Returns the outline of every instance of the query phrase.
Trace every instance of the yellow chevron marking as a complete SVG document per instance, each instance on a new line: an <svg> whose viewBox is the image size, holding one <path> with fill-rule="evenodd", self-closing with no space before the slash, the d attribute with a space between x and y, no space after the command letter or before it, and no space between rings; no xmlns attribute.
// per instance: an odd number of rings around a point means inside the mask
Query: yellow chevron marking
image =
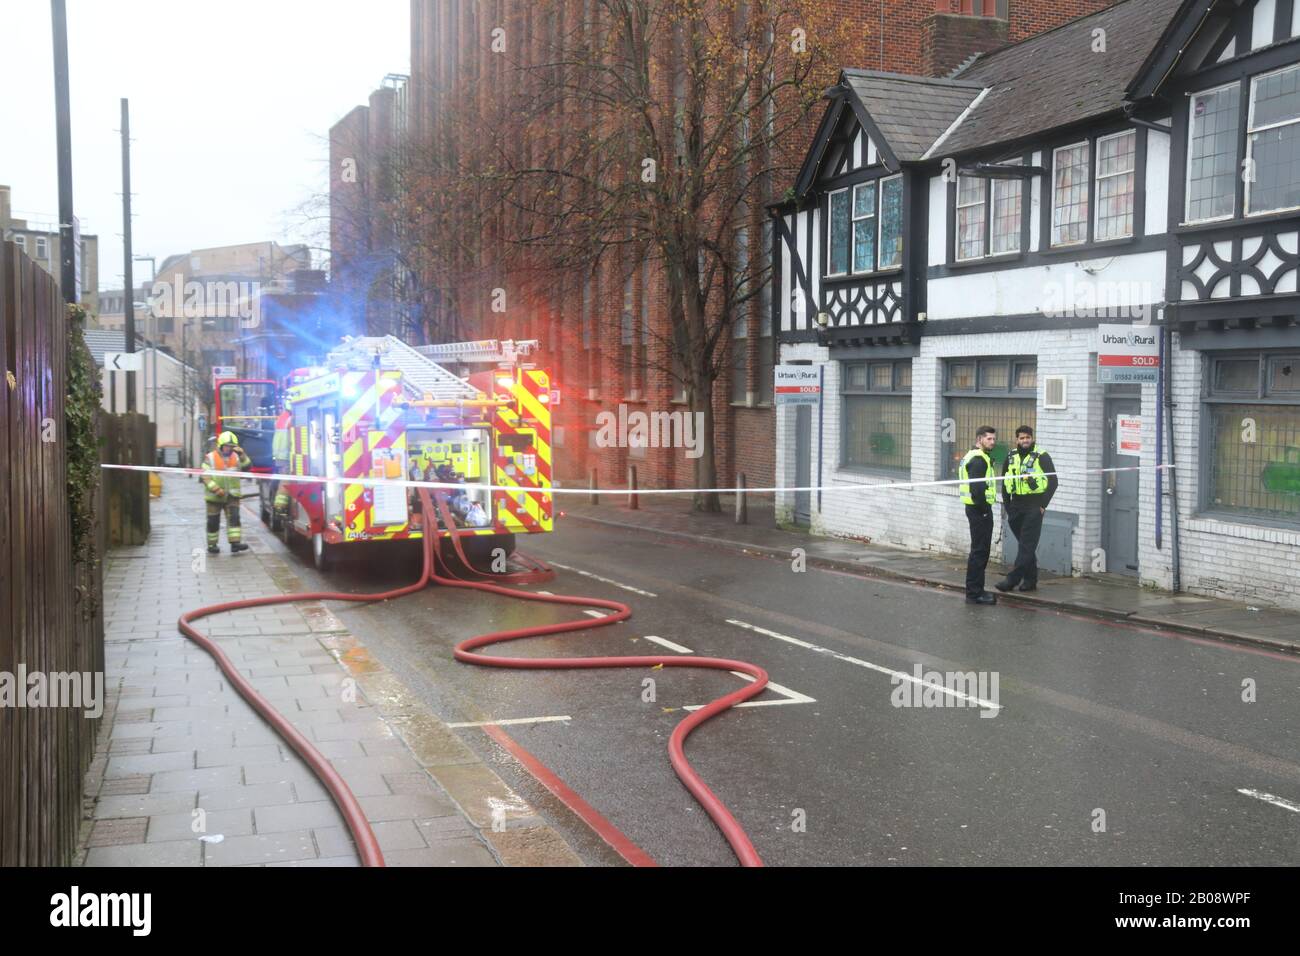
<svg viewBox="0 0 1300 956"><path fill-rule="evenodd" d="M364 449L364 444L362 440L358 439L347 446L344 451L343 462L343 468L344 474L350 475L354 466L361 456Z"/></svg>

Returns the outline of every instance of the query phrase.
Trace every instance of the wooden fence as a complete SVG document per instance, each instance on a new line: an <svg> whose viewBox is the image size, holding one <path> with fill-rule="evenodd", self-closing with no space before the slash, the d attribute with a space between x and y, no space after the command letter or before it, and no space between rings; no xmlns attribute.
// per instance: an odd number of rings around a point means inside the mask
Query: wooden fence
<svg viewBox="0 0 1300 956"><path fill-rule="evenodd" d="M67 481L69 443L65 438L69 322L57 282L10 242L0 242L0 354L6 378L0 385L0 865L68 865L75 851L82 812L83 777L91 761L99 722L80 707L39 705L37 672L46 678L46 694L70 690L62 675L91 675L87 695L104 669L102 590L103 523L89 532L94 551L89 561L74 561ZM102 513L102 499L91 498L94 514ZM97 473L92 492L99 494Z"/></svg>

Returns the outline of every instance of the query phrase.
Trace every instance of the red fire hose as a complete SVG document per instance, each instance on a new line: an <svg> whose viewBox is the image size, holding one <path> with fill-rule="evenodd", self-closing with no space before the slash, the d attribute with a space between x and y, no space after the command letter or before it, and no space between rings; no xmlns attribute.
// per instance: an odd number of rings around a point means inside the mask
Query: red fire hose
<svg viewBox="0 0 1300 956"><path fill-rule="evenodd" d="M354 794L328 760L247 681L218 645L192 627L192 622L211 615L253 607L313 600L369 602L400 597L423 589L430 580L452 587L482 590L524 600L563 605L606 608L614 613L606 616L482 634L458 643L453 654L461 662L502 668L549 669L637 667L691 667L743 672L755 678L747 685L708 704L679 723L669 739L669 757L675 773L716 824L744 866L762 866L762 861L742 827L689 763L684 752L684 741L696 728L714 716L762 692L768 681L768 674L758 666L741 661L704 657L626 656L571 658L507 658L474 653L474 649L510 640L577 631L614 624L629 618L632 610L623 603L601 599L538 594L490 582L534 583L543 579L550 571L534 562L528 570L504 575L483 575L475 571L463 551L460 538L471 531L456 528L444 497L438 494L436 504L428 489L420 489L425 532L422 536L423 566L419 579L410 585L384 592L361 595L338 592L309 592L252 598L207 606L185 613L178 620L178 629L210 654L234 687L274 728L310 766L330 793L352 834L364 866L384 866L383 857L376 838ZM452 544L460 564L481 580L467 580L457 576L435 547L438 513L451 533ZM438 574L437 565L441 563L446 573Z"/></svg>
<svg viewBox="0 0 1300 956"><path fill-rule="evenodd" d="M525 600L564 605L607 608L615 613L605 616L482 634L458 643L453 656L462 662L495 667L529 669L615 668L620 667L690 667L742 672L755 678L746 686L711 702L679 723L670 737L669 756L674 772L718 826L743 866L762 866L761 859L741 826L689 763L684 752L684 741L696 728L714 716L762 692L769 680L764 669L746 662L711 657L647 656L616 656L573 658L526 658L490 656L474 652L476 648L523 638L577 631L614 624L629 618L632 610L621 602L572 596L546 595L504 587L485 580L465 580L457 577L446 563L428 559L435 554L429 534L425 536L426 566L433 564L428 576L442 585L482 590ZM444 497L437 495L437 505L445 527L451 529L451 542L463 567L472 568L461 547L460 538L471 531L456 529ZM426 527L433 527L430 490L420 489ZM438 574L437 563L442 563L447 575Z"/></svg>

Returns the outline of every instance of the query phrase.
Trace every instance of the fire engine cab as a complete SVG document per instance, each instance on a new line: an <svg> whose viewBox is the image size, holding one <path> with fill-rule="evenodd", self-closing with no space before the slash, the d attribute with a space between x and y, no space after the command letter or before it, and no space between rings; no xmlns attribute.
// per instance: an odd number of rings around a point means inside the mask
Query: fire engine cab
<svg viewBox="0 0 1300 956"><path fill-rule="evenodd" d="M415 489L382 481L406 479L455 483L445 492L458 528L472 532L464 538L470 558L482 558L498 548L512 554L516 535L548 532L552 529L550 384L548 373L525 362L537 343L492 340L413 347L392 336L349 338L328 354L326 362L288 388L288 475L319 477L322 481L284 481L291 505L280 527L287 543L308 538L316 567L324 571L341 552L370 542L419 538L430 532L449 538L449 528L425 528Z"/></svg>

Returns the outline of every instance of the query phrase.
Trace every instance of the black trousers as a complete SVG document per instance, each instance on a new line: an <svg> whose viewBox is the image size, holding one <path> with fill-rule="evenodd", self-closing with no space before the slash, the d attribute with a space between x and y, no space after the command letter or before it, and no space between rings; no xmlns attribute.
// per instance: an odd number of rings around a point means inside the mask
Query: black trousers
<svg viewBox="0 0 1300 956"><path fill-rule="evenodd" d="M985 591L985 572L990 554L994 525L994 518L991 506L966 505L966 511L970 532L971 542L966 575L966 592L968 596L978 596Z"/></svg>
<svg viewBox="0 0 1300 956"><path fill-rule="evenodd" d="M1013 587L1022 583L1031 586L1037 586L1038 573L1036 550L1040 538L1043 520L1043 514L1038 505L1033 504L1013 505L1008 512L1008 524L1018 543L1017 559L1013 568L1007 575L1007 579Z"/></svg>

